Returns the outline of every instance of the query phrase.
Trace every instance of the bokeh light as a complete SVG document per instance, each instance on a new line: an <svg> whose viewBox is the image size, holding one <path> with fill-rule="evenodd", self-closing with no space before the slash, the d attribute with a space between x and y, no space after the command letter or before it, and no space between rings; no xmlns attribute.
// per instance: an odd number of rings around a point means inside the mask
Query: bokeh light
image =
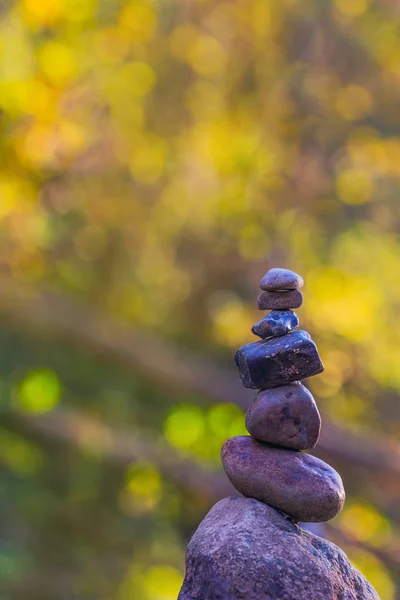
<svg viewBox="0 0 400 600"><path fill-rule="evenodd" d="M239 385L232 358L237 347L254 339L250 327L261 316L255 307L259 277L271 266L287 266L305 276L305 302L298 312L301 323L317 341L326 371L308 382L320 407L324 425L317 453L340 470L349 496L344 512L325 529L372 582L383 600L400 598L398 453L400 424L400 238L399 13L397 3L368 0L230 0L165 0L10 0L0 5L0 416L1 512L0 577L5 583L4 600L52 600L56 598L169 600L176 597L183 574L185 545L196 526L227 485L220 464L220 447L228 436L245 434L244 411L251 398Z"/></svg>

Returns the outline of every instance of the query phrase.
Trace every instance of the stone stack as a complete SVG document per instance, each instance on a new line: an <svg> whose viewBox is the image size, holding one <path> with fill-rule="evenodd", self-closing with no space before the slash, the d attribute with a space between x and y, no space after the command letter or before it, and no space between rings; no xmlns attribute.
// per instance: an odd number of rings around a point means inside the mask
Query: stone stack
<svg viewBox="0 0 400 600"><path fill-rule="evenodd" d="M227 440L222 449L222 461L226 472L234 487L243 495L263 502L287 514L295 521L320 522L333 518L342 508L345 498L343 483L338 473L329 465L304 451L316 446L320 434L321 419L313 396L300 380L323 372L323 367L316 346L306 331L298 330L299 320L293 309L300 307L303 301L301 290L304 283L302 278L292 271L274 268L267 272L260 282L262 292L258 299L259 310L272 310L269 314L256 323L251 331L262 339L244 346L234 355L244 387L260 390L247 411L246 427L251 436L238 436Z"/></svg>
<svg viewBox="0 0 400 600"><path fill-rule="evenodd" d="M327 464L305 452L317 444L321 423L319 413L312 395L299 380L320 373L323 369L316 347L307 332L296 329L300 323L293 310L301 305L303 280L293 272L282 269L271 269L261 281L262 292L258 301L259 309L272 311L252 328L262 340L242 347L235 357L244 386L260 390L247 412L246 425L250 435L231 438L223 445L222 456L224 467L234 487L246 497L225 498L216 504L202 522L193 536L187 549L185 578L178 600L354 600L379 600L377 593L359 572L353 568L345 554L333 544L302 529L297 525L297 521L318 522L329 520L337 514L343 506L345 494L340 476Z"/></svg>

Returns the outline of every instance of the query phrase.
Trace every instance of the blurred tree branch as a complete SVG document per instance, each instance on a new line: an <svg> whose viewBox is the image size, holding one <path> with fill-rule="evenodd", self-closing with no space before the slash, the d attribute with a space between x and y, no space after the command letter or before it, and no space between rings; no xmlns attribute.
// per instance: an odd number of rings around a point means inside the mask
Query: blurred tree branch
<svg viewBox="0 0 400 600"><path fill-rule="evenodd" d="M242 388L235 372L212 363L203 358L180 352L170 344L143 332L139 332L109 317L59 294L45 290L33 290L17 283L9 278L3 277L0 281L2 292L0 299L0 313L8 320L50 332L80 346L87 346L93 352L123 364L158 385L199 394L211 401L235 403L245 410L252 393ZM331 459L372 470L377 477L399 478L400 474L400 447L395 441L355 433L328 422L325 417L317 454L322 457L327 456Z"/></svg>
<svg viewBox="0 0 400 600"><path fill-rule="evenodd" d="M329 540L333 542L340 547L344 547L355 546L374 554L381 560L385 562L388 566L398 572L400 565L400 556L398 546L398 542L391 543L382 547L374 547L366 542L362 542L353 538L348 535L341 529L330 523L324 523Z"/></svg>
<svg viewBox="0 0 400 600"><path fill-rule="evenodd" d="M75 447L105 459L122 468L126 467L133 461L144 460L153 462L167 480L171 480L177 485L188 492L202 498L205 503L210 504L230 495L238 495L226 476L219 472L207 470L196 463L179 455L173 448L161 440L150 439L139 435L135 432L112 428L102 421L79 411L58 407L50 413L38 416L15 414L10 418L16 419L25 432L33 436L38 435L56 443ZM383 548L376 548L350 537L343 530L331 523L324 523L329 538L338 545L357 546L375 554L393 569L400 569L400 556L395 542Z"/></svg>
<svg viewBox="0 0 400 600"><path fill-rule="evenodd" d="M85 452L105 459L122 468L126 467L134 461L142 460L154 462L166 479L170 480L189 492L205 497L210 502L228 495L237 493L226 478L221 478L220 473L206 470L190 459L185 459L161 439L156 439L142 436L135 432L113 428L101 420L77 410L58 407L49 413L42 415L32 415L17 413L10 414L10 420L18 423L18 428L31 435L43 437L48 440L78 448Z"/></svg>

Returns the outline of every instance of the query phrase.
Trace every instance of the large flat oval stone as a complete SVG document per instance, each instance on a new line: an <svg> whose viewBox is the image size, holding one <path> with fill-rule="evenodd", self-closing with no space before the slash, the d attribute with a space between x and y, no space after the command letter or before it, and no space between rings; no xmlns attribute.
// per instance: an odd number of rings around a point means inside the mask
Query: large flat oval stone
<svg viewBox="0 0 400 600"><path fill-rule="evenodd" d="M275 447L258 441L249 436L238 436L227 440L223 447L221 454L224 468L231 482L238 491L245 496L259 500L290 515L295 521L314 522L321 522L330 520L338 514L342 508L345 500L345 493L340 475L330 466L316 457L299 451Z"/></svg>
<svg viewBox="0 0 400 600"><path fill-rule="evenodd" d="M310 391L300 383L296 382L283 386L266 390L260 392L249 407L246 417L246 427L249 433L258 440L285 447L300 450L311 449L317 444L321 426L321 418L314 399Z"/></svg>
<svg viewBox="0 0 400 600"><path fill-rule="evenodd" d="M312 376L323 371L323 366L315 344L310 338L309 334L301 329L283 336L255 342L248 344L239 349L235 355L235 361L238 367L242 383L246 388L259 389L266 389L284 385L288 383Z"/></svg>

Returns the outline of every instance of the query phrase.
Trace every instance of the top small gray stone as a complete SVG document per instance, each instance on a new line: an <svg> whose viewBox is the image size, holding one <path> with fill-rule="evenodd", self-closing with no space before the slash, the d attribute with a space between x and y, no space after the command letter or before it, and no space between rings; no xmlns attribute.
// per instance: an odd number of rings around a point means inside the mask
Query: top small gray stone
<svg viewBox="0 0 400 600"><path fill-rule="evenodd" d="M275 291L300 289L304 286L304 281L302 277L291 270L280 268L271 268L260 281L260 289L267 291Z"/></svg>

